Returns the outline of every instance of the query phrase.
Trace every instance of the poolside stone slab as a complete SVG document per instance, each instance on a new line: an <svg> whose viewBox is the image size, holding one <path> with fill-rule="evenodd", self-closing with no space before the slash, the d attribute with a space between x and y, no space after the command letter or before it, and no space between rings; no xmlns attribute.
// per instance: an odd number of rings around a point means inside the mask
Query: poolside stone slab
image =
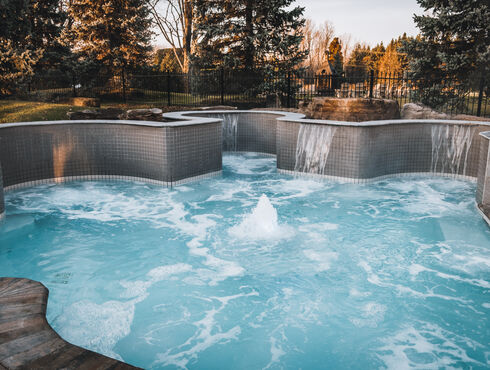
<svg viewBox="0 0 490 370"><path fill-rule="evenodd" d="M11 369L95 369L137 369L137 368L119 361L71 344L62 339L52 328L46 320L46 310L49 291L45 286L38 282L21 278L0 278L0 370Z"/></svg>

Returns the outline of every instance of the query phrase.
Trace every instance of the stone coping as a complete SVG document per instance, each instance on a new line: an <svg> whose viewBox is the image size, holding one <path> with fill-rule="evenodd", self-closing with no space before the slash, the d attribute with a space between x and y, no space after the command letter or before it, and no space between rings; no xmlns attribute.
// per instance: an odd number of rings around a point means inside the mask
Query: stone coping
<svg viewBox="0 0 490 370"><path fill-rule="evenodd" d="M71 344L62 339L52 328L46 320L46 311L49 291L42 283L23 278L0 278L0 369L98 369L102 370L115 369L124 370L139 369L130 365Z"/></svg>
<svg viewBox="0 0 490 370"><path fill-rule="evenodd" d="M243 113L250 114L266 114L280 116L276 120L306 124L312 124L329 125L355 127L367 127L406 124L420 123L433 124L466 125L475 125L490 126L490 118L488 122L484 121L458 120L430 119L405 119L383 120L356 122L338 121L314 119L307 119L305 115L299 113L280 111L243 110L211 110L207 111L183 111L164 113L162 117L169 119L192 122L198 124L203 115L212 114L224 114L231 115Z"/></svg>
<svg viewBox="0 0 490 370"><path fill-rule="evenodd" d="M211 114L224 114L228 115L243 114L264 114L278 116L277 120L284 121L293 122L301 124L312 124L342 126L353 127L367 127L393 125L421 123L432 124L465 125L475 125L490 126L490 122L465 120L422 119L406 120L401 119L357 122L336 121L313 119L307 119L304 114L291 112L277 111L243 110L210 110L208 111L181 111L164 113L163 117L174 121L172 122L138 121L132 120L72 120L50 121L42 121L11 123L0 124L0 129L12 127L49 125L64 125L85 123L125 125L156 127L173 127L188 126L220 122L221 118L202 117Z"/></svg>

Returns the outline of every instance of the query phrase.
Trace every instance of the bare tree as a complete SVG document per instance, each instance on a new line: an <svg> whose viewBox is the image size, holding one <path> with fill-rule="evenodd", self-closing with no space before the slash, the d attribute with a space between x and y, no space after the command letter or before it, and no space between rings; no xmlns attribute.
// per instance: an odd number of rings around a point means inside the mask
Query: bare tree
<svg viewBox="0 0 490 370"><path fill-rule="evenodd" d="M191 53L192 39L193 5L192 0L150 0L149 3L154 22L159 29L163 37L171 47L182 72L186 73L189 69L189 61Z"/></svg>
<svg viewBox="0 0 490 370"><path fill-rule="evenodd" d="M352 43L352 35L348 33L346 33L342 35L341 34L340 39L342 47L342 52L344 61L348 60L350 56Z"/></svg>
<svg viewBox="0 0 490 370"><path fill-rule="evenodd" d="M334 28L331 22L327 21L317 27L311 19L307 19L303 28L303 36L302 49L309 52L307 59L304 61L303 66L309 68L312 72L317 73L323 69L326 63L328 46L334 35Z"/></svg>

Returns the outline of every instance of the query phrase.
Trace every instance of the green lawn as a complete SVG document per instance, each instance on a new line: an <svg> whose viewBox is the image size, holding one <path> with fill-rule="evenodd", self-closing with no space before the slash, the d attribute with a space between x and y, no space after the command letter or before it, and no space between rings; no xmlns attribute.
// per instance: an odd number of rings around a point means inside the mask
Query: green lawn
<svg viewBox="0 0 490 370"><path fill-rule="evenodd" d="M65 104L47 103L16 100L0 100L0 123L27 122L34 121L64 120L68 119L67 114L68 111L77 111L87 109L95 109L88 107L78 107ZM133 108L158 107L158 105L150 104L145 104L138 102L126 104L116 103L103 103L101 108L125 108L129 109Z"/></svg>

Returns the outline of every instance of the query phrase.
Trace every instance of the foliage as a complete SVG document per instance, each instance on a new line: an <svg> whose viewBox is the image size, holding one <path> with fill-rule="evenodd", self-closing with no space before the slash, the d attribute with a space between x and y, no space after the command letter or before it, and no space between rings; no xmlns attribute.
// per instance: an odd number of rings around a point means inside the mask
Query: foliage
<svg viewBox="0 0 490 370"><path fill-rule="evenodd" d="M125 70L137 67L147 63L148 54L151 49L149 43L152 35L151 28L150 11L146 0L71 0L68 9L68 13L72 21L71 27L68 31L73 42L72 46L75 52L82 56L82 59L94 60L106 66L108 71L118 74Z"/></svg>
<svg viewBox="0 0 490 370"><path fill-rule="evenodd" d="M339 38L335 37L331 42L328 49L328 59L333 69L333 74L342 74L343 70L343 61L342 46Z"/></svg>
<svg viewBox="0 0 490 370"><path fill-rule="evenodd" d="M175 55L177 53L178 58L183 58L182 53L183 55L183 50L178 48L175 52L172 48L166 48L164 49L159 49L155 51L153 58L153 66L154 70L161 72L165 72L180 73L181 71L181 66L178 59Z"/></svg>
<svg viewBox="0 0 490 370"><path fill-rule="evenodd" d="M299 48L302 38L300 30L304 23L303 14L304 8L298 7L291 8L292 0L195 0L195 22L194 39L196 43L196 48L193 58L193 63L200 69L206 69L219 67L253 69L286 70L296 67L307 54Z"/></svg>
<svg viewBox="0 0 490 370"><path fill-rule="evenodd" d="M59 40L64 19L64 14L61 9L60 0L0 0L0 95L11 94L19 82L33 75L36 70L57 67L62 59L62 54L66 54L67 50L62 47Z"/></svg>
<svg viewBox="0 0 490 370"><path fill-rule="evenodd" d="M414 20L422 33L419 37L405 41L402 48L409 56L409 65L414 77L419 80L419 86L420 99L423 103L436 108L449 102L454 104L458 96L464 96L464 92L470 87L465 83L472 75L481 74L484 69L488 71L490 56L490 29L488 25L490 17L490 5L488 1L474 0L417 0L419 4L426 12L420 16L414 16ZM443 81L452 81L456 84L449 90Z"/></svg>

